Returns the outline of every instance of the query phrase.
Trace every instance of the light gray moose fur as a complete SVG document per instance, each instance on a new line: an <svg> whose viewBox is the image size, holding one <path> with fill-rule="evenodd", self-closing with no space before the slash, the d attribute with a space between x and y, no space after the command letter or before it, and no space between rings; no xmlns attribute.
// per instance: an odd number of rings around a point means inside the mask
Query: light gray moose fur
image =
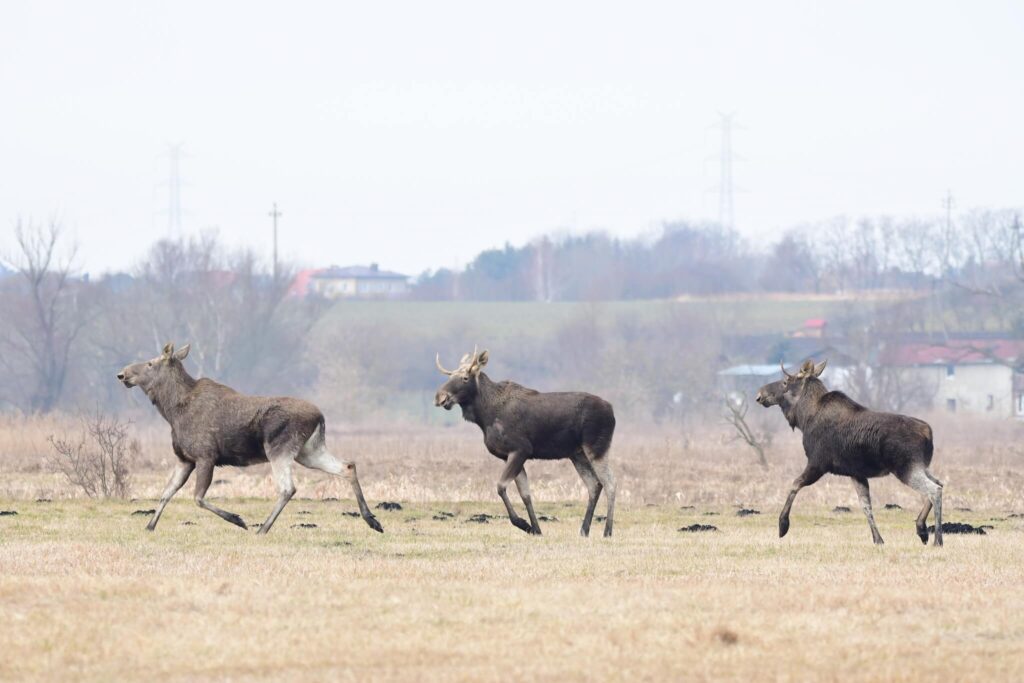
<svg viewBox="0 0 1024 683"><path fill-rule="evenodd" d="M172 446L178 461L147 529L154 530L167 504L195 471L195 501L197 505L242 528L248 528L241 517L212 505L206 499L216 465L245 466L269 461L279 493L278 502L257 533L266 534L296 491L291 472L293 462L339 476L350 482L362 517L370 527L379 532L384 531L367 506L357 477L355 464L336 457L326 450L324 417L316 406L306 401L288 397L262 397L245 395L207 378L195 379L182 366L190 348L187 344L176 351L169 342L160 356L148 361L127 365L116 376L128 388L138 386L172 427Z"/></svg>

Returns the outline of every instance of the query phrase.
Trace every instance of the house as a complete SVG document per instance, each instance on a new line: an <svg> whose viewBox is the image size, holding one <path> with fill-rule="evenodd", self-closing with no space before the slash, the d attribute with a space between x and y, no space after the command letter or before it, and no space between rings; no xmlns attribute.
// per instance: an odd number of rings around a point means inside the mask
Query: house
<svg viewBox="0 0 1024 683"><path fill-rule="evenodd" d="M921 341L897 344L883 350L879 359L880 365L901 370L905 374L934 389L933 408L953 413L961 413L998 418L1024 418L1024 375L1017 371L1024 363L1024 340L979 337L952 339L940 343Z"/></svg>
<svg viewBox="0 0 1024 683"><path fill-rule="evenodd" d="M401 298L409 292L408 276L380 269L377 263L366 266L332 267L308 273L306 293L318 295L329 299L346 298Z"/></svg>

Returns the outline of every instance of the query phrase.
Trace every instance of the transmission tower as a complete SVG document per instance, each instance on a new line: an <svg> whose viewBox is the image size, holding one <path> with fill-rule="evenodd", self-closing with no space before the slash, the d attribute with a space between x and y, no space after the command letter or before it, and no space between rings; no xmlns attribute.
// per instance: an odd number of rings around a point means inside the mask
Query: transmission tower
<svg viewBox="0 0 1024 683"><path fill-rule="evenodd" d="M169 162L167 186L168 190L167 221L167 233L169 238L176 238L181 236L182 228L182 214L180 192L181 187L180 168L180 160L183 155L183 143L168 144L167 155Z"/></svg>
<svg viewBox="0 0 1024 683"><path fill-rule="evenodd" d="M272 272L275 283L278 278L278 218L283 215L278 209L276 201L274 202L272 209L268 214L272 219L273 229L273 241Z"/></svg>
<svg viewBox="0 0 1024 683"><path fill-rule="evenodd" d="M734 198L732 132L734 124L735 113L726 114L719 112L720 121L717 125L721 132L720 153L719 165L720 169L719 190L719 223L722 227L730 229L734 228Z"/></svg>
<svg viewBox="0 0 1024 683"><path fill-rule="evenodd" d="M947 190L942 202L945 212L943 265L946 270L951 269L952 253L953 233L954 229L953 224L952 214L955 203L951 190Z"/></svg>

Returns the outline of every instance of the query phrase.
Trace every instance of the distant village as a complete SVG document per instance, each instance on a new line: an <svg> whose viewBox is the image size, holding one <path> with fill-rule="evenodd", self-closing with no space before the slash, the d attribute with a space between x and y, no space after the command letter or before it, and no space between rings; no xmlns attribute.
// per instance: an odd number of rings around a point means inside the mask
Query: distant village
<svg viewBox="0 0 1024 683"><path fill-rule="evenodd" d="M905 333L877 345L867 356L851 348L847 339L830 334L827 320L813 317L780 341L777 336L735 338L729 341L734 357L773 358L772 363L756 362L735 364L718 372L722 390L752 395L760 385L782 378L781 365L791 372L807 359L829 361L823 379L828 387L857 395L862 386L870 384L884 390L891 409L900 410L902 402L953 414L960 413L983 417L1024 419L1024 375L1017 370L1024 361L1024 341L992 333L948 333L941 336L917 333Z"/></svg>

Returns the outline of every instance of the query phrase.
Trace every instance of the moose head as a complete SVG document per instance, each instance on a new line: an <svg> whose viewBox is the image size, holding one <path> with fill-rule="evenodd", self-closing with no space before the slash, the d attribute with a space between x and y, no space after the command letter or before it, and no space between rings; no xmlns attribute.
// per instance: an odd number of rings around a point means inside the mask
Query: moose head
<svg viewBox="0 0 1024 683"><path fill-rule="evenodd" d="M472 354L465 354L456 370L447 370L441 365L439 353L436 357L436 365L440 372L450 377L438 390L435 396L435 406L442 407L449 411L456 404L462 405L472 402L478 389L478 378L482 369L487 363L489 358L487 349L478 353L476 346Z"/></svg>
<svg viewBox="0 0 1024 683"><path fill-rule="evenodd" d="M824 370L827 364L827 359L816 365L812 360L806 360L796 374L790 374L781 363L780 365L783 375L782 379L762 386L757 392L756 401L764 407L769 407L784 403L795 404L806 379L811 378L818 378Z"/></svg>
<svg viewBox="0 0 1024 683"><path fill-rule="evenodd" d="M125 367L115 376L128 388L139 386L145 391L159 382L163 378L181 367L181 363L187 356L191 347L188 343L176 351L173 343L167 343L160 355L148 361L138 362Z"/></svg>

